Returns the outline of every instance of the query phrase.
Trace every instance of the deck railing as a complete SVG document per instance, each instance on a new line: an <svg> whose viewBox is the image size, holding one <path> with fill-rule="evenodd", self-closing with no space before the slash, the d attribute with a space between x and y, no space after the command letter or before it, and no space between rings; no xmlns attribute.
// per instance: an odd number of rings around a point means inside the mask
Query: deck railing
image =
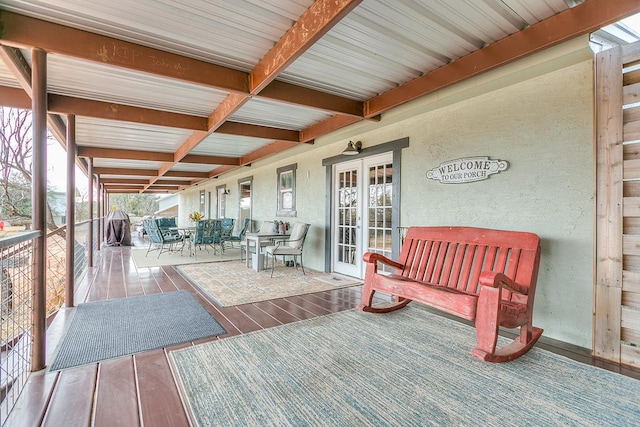
<svg viewBox="0 0 640 427"><path fill-rule="evenodd" d="M32 293L33 276L32 272L33 246L33 240L40 236L40 232L29 232L17 236L0 239L0 256L1 308L2 316L0 338L1 349L0 366L0 423L3 424L24 386L31 368L30 350L31 340L30 336L33 298Z"/></svg>
<svg viewBox="0 0 640 427"><path fill-rule="evenodd" d="M31 369L31 334L33 310L33 246L34 240L40 236L40 232L34 231L0 239L0 255L1 303L2 319L0 323L1 332L0 339L1 352L0 365L0 425L4 424L26 382ZM46 316L51 317L65 304L65 287L67 246L66 241L66 227L62 227L47 234L46 281ZM74 281L76 289L87 271L88 264L87 259L89 220L74 225ZM94 218L93 252L98 249L99 220Z"/></svg>

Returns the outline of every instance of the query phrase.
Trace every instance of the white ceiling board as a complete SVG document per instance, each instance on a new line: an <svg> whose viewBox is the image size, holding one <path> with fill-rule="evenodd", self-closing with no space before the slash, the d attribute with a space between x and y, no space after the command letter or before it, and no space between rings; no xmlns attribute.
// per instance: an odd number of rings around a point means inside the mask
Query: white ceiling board
<svg viewBox="0 0 640 427"><path fill-rule="evenodd" d="M275 141L272 140L259 138L251 138L232 135L220 134L212 133L194 149L190 152L193 154L206 155L216 155L230 157L238 157L243 156Z"/></svg>
<svg viewBox="0 0 640 427"><path fill-rule="evenodd" d="M187 130L134 123L82 117L78 117L76 121L76 143L80 146L100 147L124 149L167 152L174 152L185 140L192 133Z"/></svg>
<svg viewBox="0 0 640 427"><path fill-rule="evenodd" d="M323 120L332 116L332 114L320 110L291 105L292 104L281 103L261 98L252 98L239 109L230 119L233 121L258 125L294 130L301 130L315 123Z"/></svg>
<svg viewBox="0 0 640 427"><path fill-rule="evenodd" d="M119 159L110 159L94 158L93 165L94 167L115 168L121 168L134 170L137 169L156 169L160 168L164 164L161 162L143 161L139 160Z"/></svg>
<svg viewBox="0 0 640 427"><path fill-rule="evenodd" d="M187 163L179 163L175 165L169 170L174 171L178 171L199 172L208 172L220 166L221 165L214 165Z"/></svg>
<svg viewBox="0 0 640 427"><path fill-rule="evenodd" d="M0 60L0 85L10 87L17 88L21 88L20 84L13 74L5 64L4 61Z"/></svg>
<svg viewBox="0 0 640 427"><path fill-rule="evenodd" d="M111 0L107 2L100 0L3 0L3 8L25 14L78 28L199 59L248 71L252 69L264 55L282 36L314 1L308 0L249 1L241 0L211 0L206 2L198 0Z"/></svg>

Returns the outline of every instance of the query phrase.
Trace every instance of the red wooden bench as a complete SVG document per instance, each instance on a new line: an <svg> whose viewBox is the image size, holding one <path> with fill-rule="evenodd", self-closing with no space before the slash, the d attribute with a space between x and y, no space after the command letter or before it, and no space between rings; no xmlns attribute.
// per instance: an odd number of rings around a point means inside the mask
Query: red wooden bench
<svg viewBox="0 0 640 427"><path fill-rule="evenodd" d="M539 237L533 233L465 227L409 227L397 262L376 253L368 252L362 257L367 264L363 289L361 310L369 312L386 313L403 307L413 300L476 323L477 347L471 352L474 356L489 362L504 362L512 360L527 352L537 341L544 330L532 326L533 302L540 260L540 250ZM509 344L496 349L499 326L507 328L520 328L519 337ZM393 302L382 306L372 307L373 294L377 291L392 295ZM394 267L391 275L378 273L378 263Z"/></svg>

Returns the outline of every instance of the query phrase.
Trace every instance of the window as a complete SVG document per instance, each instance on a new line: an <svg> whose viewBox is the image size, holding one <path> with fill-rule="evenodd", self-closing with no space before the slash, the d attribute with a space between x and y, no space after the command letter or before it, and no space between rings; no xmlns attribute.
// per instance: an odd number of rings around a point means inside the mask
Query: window
<svg viewBox="0 0 640 427"><path fill-rule="evenodd" d="M206 213L205 210L205 190L201 190L200 192L200 196L199 203L200 204L199 209L199 211L204 217Z"/></svg>
<svg viewBox="0 0 640 427"><path fill-rule="evenodd" d="M251 219L252 215L251 208L252 210L252 185L253 177L248 177L242 179L238 181L239 206L239 223L242 224L246 218Z"/></svg>
<svg viewBox="0 0 640 427"><path fill-rule="evenodd" d="M226 196L228 193L226 189L226 186L222 185L223 186L217 186L216 189L217 198L216 199L216 218L224 218L226 214L225 212L226 204Z"/></svg>
<svg viewBox="0 0 640 427"><path fill-rule="evenodd" d="M277 202L277 216L296 216L295 191L296 172L297 164L294 164L277 169L277 195L278 199Z"/></svg>

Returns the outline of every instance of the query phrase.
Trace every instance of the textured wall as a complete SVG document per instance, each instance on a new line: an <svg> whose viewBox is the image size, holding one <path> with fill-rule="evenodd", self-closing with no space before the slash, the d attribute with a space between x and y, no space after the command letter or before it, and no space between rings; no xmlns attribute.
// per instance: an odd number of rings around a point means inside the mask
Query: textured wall
<svg viewBox="0 0 640 427"><path fill-rule="evenodd" d="M318 139L314 145L302 145L278 155L205 184L208 192L225 182L232 192L227 198L227 216L237 217L237 179L253 175L253 218L257 220L275 220L276 206L276 169L297 162L297 217L285 220L310 222L312 226L305 251L305 265L315 269L324 268L325 192L325 170L321 160L339 154L349 140L363 140L365 148L409 136L410 146L402 151L402 190L401 225L468 225L535 232L542 237L542 261L536 297L535 324L544 328L546 336L591 348L594 223L593 76L591 56L584 38L568 43L402 106L385 114L382 121L357 124ZM444 184L426 179L426 171L445 161L470 156L484 156L510 161L509 169L485 181L463 184ZM181 193L181 212L193 211L201 186Z"/></svg>

